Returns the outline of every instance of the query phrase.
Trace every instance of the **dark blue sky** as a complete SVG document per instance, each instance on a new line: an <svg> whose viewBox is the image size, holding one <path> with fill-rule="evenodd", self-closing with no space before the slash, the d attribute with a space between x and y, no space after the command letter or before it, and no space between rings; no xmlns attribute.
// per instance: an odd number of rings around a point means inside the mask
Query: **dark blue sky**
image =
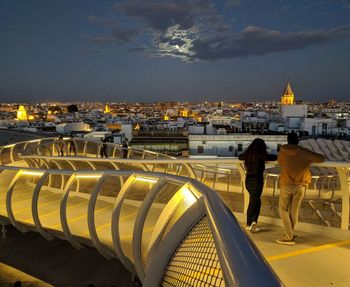
<svg viewBox="0 0 350 287"><path fill-rule="evenodd" d="M216 0L128 0L114 1L84 0L80 1L28 0L0 0L0 102L75 101L126 101L130 102L175 101L224 101L228 102L278 100L289 77L297 99L307 101L326 101L331 98L346 101L350 100L350 0Z"/></svg>

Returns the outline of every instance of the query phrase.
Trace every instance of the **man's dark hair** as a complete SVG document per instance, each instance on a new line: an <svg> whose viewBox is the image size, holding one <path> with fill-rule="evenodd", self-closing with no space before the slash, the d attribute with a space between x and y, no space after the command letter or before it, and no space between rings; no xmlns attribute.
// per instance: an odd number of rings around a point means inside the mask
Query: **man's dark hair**
<svg viewBox="0 0 350 287"><path fill-rule="evenodd" d="M297 134L294 132L292 132L288 134L287 140L288 144L295 145L297 145L299 143L299 139Z"/></svg>

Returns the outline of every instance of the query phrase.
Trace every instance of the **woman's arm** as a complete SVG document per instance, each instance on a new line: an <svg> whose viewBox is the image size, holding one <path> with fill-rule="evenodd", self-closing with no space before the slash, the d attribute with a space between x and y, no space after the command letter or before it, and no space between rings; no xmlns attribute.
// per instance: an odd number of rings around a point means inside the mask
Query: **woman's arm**
<svg viewBox="0 0 350 287"><path fill-rule="evenodd" d="M277 155L272 154L268 154L267 157L267 161L276 161L277 159Z"/></svg>
<svg viewBox="0 0 350 287"><path fill-rule="evenodd" d="M238 158L240 160L245 160L246 158L246 153L244 152L240 154L239 153Z"/></svg>

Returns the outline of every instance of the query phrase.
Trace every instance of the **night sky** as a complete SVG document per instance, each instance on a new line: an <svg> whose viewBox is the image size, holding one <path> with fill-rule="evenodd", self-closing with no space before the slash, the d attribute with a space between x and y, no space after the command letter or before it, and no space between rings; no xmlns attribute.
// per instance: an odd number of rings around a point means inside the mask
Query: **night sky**
<svg viewBox="0 0 350 287"><path fill-rule="evenodd" d="M331 99L350 102L350 0L216 0L127 0L115 1L83 0L79 1L67 0L0 0L0 102L94 101L109 102L196 101L210 101L242 102L278 100L289 77L297 100L322 102Z"/></svg>

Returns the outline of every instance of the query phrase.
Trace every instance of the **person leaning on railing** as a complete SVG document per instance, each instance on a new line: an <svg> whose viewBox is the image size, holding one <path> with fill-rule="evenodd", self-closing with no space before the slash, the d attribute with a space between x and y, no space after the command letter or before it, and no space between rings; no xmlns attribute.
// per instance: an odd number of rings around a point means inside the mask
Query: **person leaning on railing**
<svg viewBox="0 0 350 287"><path fill-rule="evenodd" d="M67 142L68 144L68 151L69 155L75 154L73 155L75 156L77 155L75 143L73 137L73 135L71 135Z"/></svg>
<svg viewBox="0 0 350 287"><path fill-rule="evenodd" d="M298 219L299 208L302 201L306 186L311 182L310 164L313 162L319 163L325 160L324 156L320 154L311 151L298 145L299 141L297 133L291 132L287 138L288 144L281 147L278 157L278 162L281 166L280 181L279 213L283 223L285 231L284 237L277 240L277 243L293 246L295 243L294 227Z"/></svg>
<svg viewBox="0 0 350 287"><path fill-rule="evenodd" d="M61 133L58 137L58 138L55 142L58 148L58 155L60 156L64 156L64 152L66 148L66 144L63 138L63 136Z"/></svg>
<svg viewBox="0 0 350 287"><path fill-rule="evenodd" d="M257 226L258 218L260 213L261 203L261 196L263 189L264 183L264 179L263 175L265 168L265 161L274 161L277 159L277 155L268 154L265 142L261 138L256 138L248 147L246 151L239 155L239 159L244 161L246 172L245 186L248 191L250 195L249 203L247 211L247 223L246 230L253 232L259 232L260 228Z"/></svg>

